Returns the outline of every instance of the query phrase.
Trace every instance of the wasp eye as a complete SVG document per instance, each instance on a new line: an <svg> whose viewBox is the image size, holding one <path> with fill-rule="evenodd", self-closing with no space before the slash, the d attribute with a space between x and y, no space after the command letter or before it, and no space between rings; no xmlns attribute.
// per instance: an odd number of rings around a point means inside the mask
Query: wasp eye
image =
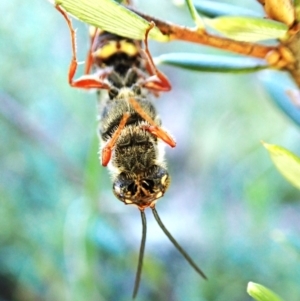
<svg viewBox="0 0 300 301"><path fill-rule="evenodd" d="M141 184L142 187L151 193L153 193L153 189L155 184L153 180L147 179L145 180L143 180Z"/></svg>
<svg viewBox="0 0 300 301"><path fill-rule="evenodd" d="M137 191L137 186L133 181L132 183L128 185L128 191L133 195L135 195Z"/></svg>
<svg viewBox="0 0 300 301"><path fill-rule="evenodd" d="M116 87L112 87L111 89L110 87L109 94L110 99L113 99L118 95L119 91Z"/></svg>

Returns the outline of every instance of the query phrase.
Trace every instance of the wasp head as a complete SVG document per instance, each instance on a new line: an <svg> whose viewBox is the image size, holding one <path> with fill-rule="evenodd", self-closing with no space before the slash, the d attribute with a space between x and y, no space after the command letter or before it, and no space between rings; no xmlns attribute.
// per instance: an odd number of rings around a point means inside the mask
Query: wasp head
<svg viewBox="0 0 300 301"><path fill-rule="evenodd" d="M120 200L126 204L134 204L142 210L150 206L154 206L154 205L159 198L163 196L168 187L170 183L170 178L168 173L166 169L158 165L154 165L149 169L145 172L138 173L127 172L123 172L118 175L115 180L113 184L113 191L116 197Z"/></svg>

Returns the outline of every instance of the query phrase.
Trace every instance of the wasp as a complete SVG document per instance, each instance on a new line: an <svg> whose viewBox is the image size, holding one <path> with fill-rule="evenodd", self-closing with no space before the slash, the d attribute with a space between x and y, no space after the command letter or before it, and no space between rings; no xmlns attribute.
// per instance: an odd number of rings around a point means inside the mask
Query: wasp
<svg viewBox="0 0 300 301"><path fill-rule="evenodd" d="M56 9L62 14L68 25L71 37L72 57L68 75L69 84L73 87L87 89L97 89L99 97L99 137L101 141L100 154L100 159L102 166L108 166L113 183L113 194L126 205L133 204L140 210L142 223L142 236L137 269L133 293L133 299L137 294L141 276L146 239L147 226L145 213L145 209L150 207L158 224L169 239L188 262L202 277L206 279L205 275L192 259L173 237L163 224L155 208L157 200L164 195L170 184L170 178L164 158L164 143L174 148L177 144L172 137L161 125L161 121L151 100L152 96L157 96L159 92L171 90L171 84L165 75L156 68L148 47L148 33L155 25L152 21L145 34L143 50L141 41L126 38L107 32L92 27L91 39L85 67L85 74L74 80L77 67L76 36L70 19L62 8L57 5Z"/></svg>

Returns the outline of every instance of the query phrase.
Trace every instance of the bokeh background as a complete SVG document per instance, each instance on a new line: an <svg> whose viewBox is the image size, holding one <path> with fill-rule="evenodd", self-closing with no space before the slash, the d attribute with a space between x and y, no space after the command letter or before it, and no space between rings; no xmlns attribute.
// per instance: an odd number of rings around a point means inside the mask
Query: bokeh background
<svg viewBox="0 0 300 301"><path fill-rule="evenodd" d="M33 301L64 300L69 301L130 300L135 276L141 232L140 214L136 208L124 205L113 196L108 171L98 163L98 144L96 132L96 94L70 88L67 83L67 71L70 60L70 39L67 27L61 15L46 0L12 1L1 2L0 37L1 66L0 71L0 159L0 301ZM164 125L176 138L178 146L174 149L166 148L166 156L172 180L171 188L156 206L167 228L206 273L209 281L202 280L180 255L158 227L149 210L147 244L141 285L137 300L161 300L242 301L251 300L246 291L247 282L252 281L260 283L274 290L286 300L297 301L300 295L300 221L299 192L283 179L275 168L260 141L282 145L300 155L299 128L276 107L265 91L259 78L263 73L242 75L193 72L176 68L162 66L174 89L155 100ZM160 18L187 25L193 25L186 8L174 6L171 1L135 1L140 10ZM153 42L150 46L153 55L177 51L213 53L217 51L202 46L183 43L158 44ZM73 22L78 29L78 50L80 59L84 60L88 44L87 25ZM243 1L244 6L261 12L257 2Z"/></svg>

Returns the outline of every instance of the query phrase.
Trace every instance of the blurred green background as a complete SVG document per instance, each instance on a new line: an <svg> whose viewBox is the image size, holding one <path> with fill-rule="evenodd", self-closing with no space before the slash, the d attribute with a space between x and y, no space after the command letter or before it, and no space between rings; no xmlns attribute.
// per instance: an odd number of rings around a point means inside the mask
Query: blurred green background
<svg viewBox="0 0 300 301"><path fill-rule="evenodd" d="M0 36L1 67L0 72L0 133L1 137L0 200L0 301L70 300L75 301L130 300L136 270L141 231L140 214L136 208L124 205L113 196L108 171L98 163L98 150L95 94L70 88L67 83L67 72L71 56L69 31L63 18L47 1L39 0L22 1L12 0L1 3ZM300 221L299 192L283 179L273 165L260 140L281 145L300 155L300 136L298 127L276 107L264 90L256 74L241 75L192 72L163 66L161 70L167 74L173 86L172 92L162 94L155 102L162 118L164 126L176 137L177 145L175 149L166 148L166 155L172 180L171 188L156 206L167 228L207 274L209 281L202 280L178 253L164 235L148 212L148 233L142 281L137 300L162 300L241 301L252 300L245 291L248 281L258 282L271 288L286 300L297 301L300 295ZM193 25L187 11L166 0L134 2L140 10L160 18L187 25ZM217 51L198 45L176 42L168 44L150 43L152 55L178 51L186 51L212 53ZM88 44L87 26L78 22L73 22L78 29L78 45L79 59L84 60ZM259 5L254 1L243 1L244 6L260 11Z"/></svg>

